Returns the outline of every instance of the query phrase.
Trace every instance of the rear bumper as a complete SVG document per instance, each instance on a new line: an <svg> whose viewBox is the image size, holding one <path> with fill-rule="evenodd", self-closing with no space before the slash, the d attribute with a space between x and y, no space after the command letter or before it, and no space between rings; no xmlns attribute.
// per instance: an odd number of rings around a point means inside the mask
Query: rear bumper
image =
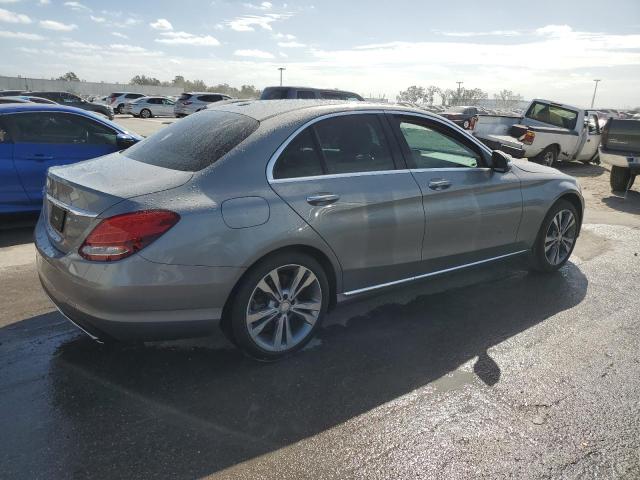
<svg viewBox="0 0 640 480"><path fill-rule="evenodd" d="M66 255L56 250L50 243L42 225L42 218L36 228L37 268L40 280L45 291L60 311L74 323L92 336L99 339L110 338L121 340L157 340L192 337L210 334L218 325L226 299L245 269L226 267L205 267L158 264L146 260L138 254L123 260L111 263L88 262L74 252Z"/></svg>
<svg viewBox="0 0 640 480"><path fill-rule="evenodd" d="M640 154L632 152L612 152L601 148L599 154L601 162L603 162L609 165L630 169L631 173L635 175L640 174Z"/></svg>

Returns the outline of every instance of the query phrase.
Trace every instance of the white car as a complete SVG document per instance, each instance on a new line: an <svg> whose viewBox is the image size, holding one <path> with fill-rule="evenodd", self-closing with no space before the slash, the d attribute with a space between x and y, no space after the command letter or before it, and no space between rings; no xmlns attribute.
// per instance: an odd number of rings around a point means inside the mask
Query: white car
<svg viewBox="0 0 640 480"><path fill-rule="evenodd" d="M175 102L169 98L157 96L150 96L148 97L143 97L131 103L128 109L131 114L136 117L148 118L158 116L165 116L174 117L174 110Z"/></svg>
<svg viewBox="0 0 640 480"><path fill-rule="evenodd" d="M504 151L517 158L530 158L549 166L554 166L557 161L568 161L577 160L584 163L599 162L598 149L601 137L601 131L596 114L590 114L581 108L540 99L535 99L530 103L524 115L480 115L474 127L473 135L491 148Z"/></svg>

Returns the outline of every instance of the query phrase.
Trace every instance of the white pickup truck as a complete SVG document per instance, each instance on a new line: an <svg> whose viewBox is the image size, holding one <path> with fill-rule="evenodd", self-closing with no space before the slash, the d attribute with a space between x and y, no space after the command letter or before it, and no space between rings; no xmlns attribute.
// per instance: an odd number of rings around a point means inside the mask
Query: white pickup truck
<svg viewBox="0 0 640 480"><path fill-rule="evenodd" d="M601 134L597 116L588 114L584 109L539 99L535 99L529 105L522 116L479 115L472 134L491 148L504 151L517 158L530 158L552 167L558 161L578 160L587 163L592 162L599 163L598 150Z"/></svg>

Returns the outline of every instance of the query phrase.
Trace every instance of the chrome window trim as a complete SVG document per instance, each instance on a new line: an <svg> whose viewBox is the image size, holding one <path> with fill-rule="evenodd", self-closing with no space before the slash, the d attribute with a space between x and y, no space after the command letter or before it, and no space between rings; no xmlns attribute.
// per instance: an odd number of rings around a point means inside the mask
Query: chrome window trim
<svg viewBox="0 0 640 480"><path fill-rule="evenodd" d="M404 169L400 170L386 170L378 171L356 172L337 174L320 175L303 177L297 177L271 180L270 183L274 184L287 183L301 181L312 181L326 179L344 178L365 176L399 174L403 173L408 174L410 170Z"/></svg>
<svg viewBox="0 0 640 480"><path fill-rule="evenodd" d="M421 168L409 169L412 173L435 172L467 172L471 170L474 171L491 171L491 168L487 167L467 167L464 166L460 167L453 167L431 168Z"/></svg>
<svg viewBox="0 0 640 480"><path fill-rule="evenodd" d="M409 282L429 277L478 265L528 252L528 250L521 250L519 251L510 253L474 262L436 271L390 282L375 285L342 293L343 296L351 296L382 288L384 288Z"/></svg>
<svg viewBox="0 0 640 480"><path fill-rule="evenodd" d="M47 193L46 197L48 201L57 206L68 211L74 215L79 216L91 218L95 218L99 214L82 209L68 205L60 200L56 199Z"/></svg>
<svg viewBox="0 0 640 480"><path fill-rule="evenodd" d="M340 174L321 175L302 177L297 177L282 179L275 179L273 176L273 169L279 157L289 144L306 128L320 121L331 118L350 115L377 114L405 115L432 121L450 129L460 128L452 122L443 118L406 110L396 109L373 109L369 110L360 110L335 112L319 116L308 121L294 131L278 148L271 156L266 168L267 180L270 184L285 183L296 181L308 181L321 179L342 178L369 175L378 175L411 171L415 172L426 171L457 171L471 168L475 169L490 170L490 167L457 167L437 169L400 169L380 171L357 172ZM468 134L470 141L476 145L487 154L491 156L491 150L472 135Z"/></svg>

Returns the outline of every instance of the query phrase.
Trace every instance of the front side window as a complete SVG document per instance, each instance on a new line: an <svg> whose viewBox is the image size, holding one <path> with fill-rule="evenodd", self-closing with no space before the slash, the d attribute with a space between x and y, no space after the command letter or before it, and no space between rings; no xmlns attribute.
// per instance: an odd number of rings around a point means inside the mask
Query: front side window
<svg viewBox="0 0 640 480"><path fill-rule="evenodd" d="M560 106L538 102L534 102L527 112L526 117L535 120L562 128L573 130L575 128L577 120L578 112L560 107Z"/></svg>
<svg viewBox="0 0 640 480"><path fill-rule="evenodd" d="M258 128L260 122L246 115L220 111L210 110L200 115L190 116L171 125L154 135L128 148L122 153L131 159L160 167L183 171L199 171L214 163L244 140Z"/></svg>
<svg viewBox="0 0 640 480"><path fill-rule="evenodd" d="M50 112L29 112L7 116L7 121L16 143L30 143L104 145L116 145L116 131L91 119L74 114Z"/></svg>
<svg viewBox="0 0 640 480"><path fill-rule="evenodd" d="M477 167L480 163L480 155L476 152L451 136L422 124L411 122L407 120L399 120L399 128L411 153L410 157L411 167L420 169L441 168L468 168Z"/></svg>

